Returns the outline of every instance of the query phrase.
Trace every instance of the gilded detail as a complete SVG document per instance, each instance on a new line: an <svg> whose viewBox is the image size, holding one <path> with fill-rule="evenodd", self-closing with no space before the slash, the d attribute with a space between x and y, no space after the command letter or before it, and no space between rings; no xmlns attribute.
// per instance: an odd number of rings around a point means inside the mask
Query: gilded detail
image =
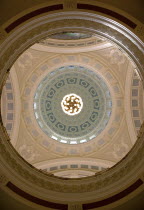
<svg viewBox="0 0 144 210"><path fill-rule="evenodd" d="M66 95L63 99L61 105L64 112L69 115L74 115L80 113L81 109L82 111L83 104L82 99L78 96L75 94L68 94L70 95Z"/></svg>

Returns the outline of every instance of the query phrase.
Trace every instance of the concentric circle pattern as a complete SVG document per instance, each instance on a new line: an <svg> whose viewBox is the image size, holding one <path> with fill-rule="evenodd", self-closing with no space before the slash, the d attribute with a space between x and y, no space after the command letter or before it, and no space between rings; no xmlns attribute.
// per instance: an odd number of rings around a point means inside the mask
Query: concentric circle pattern
<svg viewBox="0 0 144 210"><path fill-rule="evenodd" d="M58 141L63 143L74 144L83 143L88 141L94 138L101 133L107 124L109 120L111 114L112 108L112 102L110 92L105 82L99 75L92 71L84 67L78 66L65 66L55 70L47 75L40 83L35 93L34 100L34 111L36 119L41 129L50 137ZM83 103L83 108L79 114L73 115L68 115L62 110L61 103L65 95L71 94L69 93L73 93L77 95L82 99Z"/></svg>

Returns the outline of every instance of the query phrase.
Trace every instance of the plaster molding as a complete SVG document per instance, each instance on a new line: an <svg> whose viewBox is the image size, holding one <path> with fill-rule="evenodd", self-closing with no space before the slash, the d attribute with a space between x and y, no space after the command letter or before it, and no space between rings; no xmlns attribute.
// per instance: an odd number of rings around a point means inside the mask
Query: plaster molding
<svg viewBox="0 0 144 210"><path fill-rule="evenodd" d="M140 37L143 42L144 40L144 24L138 24L135 30L136 34Z"/></svg>
<svg viewBox="0 0 144 210"><path fill-rule="evenodd" d="M9 180L8 179L3 173L0 173L0 187L2 187L6 185Z"/></svg>
<svg viewBox="0 0 144 210"><path fill-rule="evenodd" d="M73 1L74 0L64 0L64 9L67 10L72 10L77 8L77 0Z"/></svg>
<svg viewBox="0 0 144 210"><path fill-rule="evenodd" d="M79 165L81 164L92 165L97 166L95 165L99 166L106 167L110 168L111 167L115 164L114 162L101 159L89 158L88 156L87 158L83 157L84 158L78 157L66 157L68 158L64 158L51 160L42 161L34 164L35 167L40 169L44 169L50 167L54 167L52 166L56 165L58 166L68 164L66 165L75 164Z"/></svg>
<svg viewBox="0 0 144 210"><path fill-rule="evenodd" d="M0 27L0 43L4 41L5 38L6 40L7 34L4 29Z"/></svg>
<svg viewBox="0 0 144 210"><path fill-rule="evenodd" d="M81 155L85 149L86 144L78 146L70 145L70 147L66 144L58 144L58 142L54 141L47 137L47 135L42 132L37 123L34 115L33 106L33 100L36 89L39 83L45 76L48 72L52 72L56 68L63 66L67 66L71 61L74 66L79 64L85 67L89 68L93 71L99 72L105 81L106 81L111 93L112 97L113 109L111 117L107 126L104 132L107 132L107 136L113 137L119 128L124 114L123 109L123 91L118 80L113 73L111 68L106 65L107 64L102 64L101 60L96 57L95 55L91 56L85 56L79 53L79 56L75 56L70 54L70 55L64 57L57 55L51 58L45 58L45 60L33 70L33 72L27 80L23 89L22 95L23 113L22 113L24 121L31 135L36 139L37 143L44 147L46 149L57 153L55 145L62 147L60 148L66 149L66 154L61 150L62 155L70 155L70 148L74 149L78 152L74 155ZM96 142L95 140L88 142L89 146L96 144L97 145L99 140L103 138L103 132L98 137ZM111 74L112 80L106 80L107 74ZM30 82L35 74L36 78L34 82ZM115 92L114 89L116 86L119 90L119 93ZM115 121L115 116L119 116L120 120ZM111 128L115 131L110 135L109 133ZM69 60L69 56L73 56L74 60ZM104 145L100 145L95 149L97 150ZM117 106L118 101L120 101L122 105ZM107 142L111 139L105 136ZM100 69L94 67L99 64ZM87 59L87 61L84 65L84 59ZM90 153L94 152L91 149L89 152ZM55 61L58 61L58 64L55 64ZM90 61L95 58L97 60ZM26 94L27 90L30 93ZM45 70L41 70L45 67ZM35 137L34 135L35 132Z"/></svg>
<svg viewBox="0 0 144 210"><path fill-rule="evenodd" d="M83 210L82 204L68 204L68 210Z"/></svg>
<svg viewBox="0 0 144 210"><path fill-rule="evenodd" d="M41 197L50 196L51 199L55 199L56 192L60 192L56 200L62 200L64 195L68 196L65 201L72 201L83 200L83 202L88 202L92 200L97 200L99 196L103 197L108 196L106 189L109 189L109 193L112 194L123 189L137 178L143 170L144 158L143 160L144 148L144 133L142 129L135 145L126 157L115 166L109 170L103 172L93 177L77 180L71 180L71 181L49 176L42 173L32 167L21 158L12 147L7 140L9 139L3 131L3 127L1 123L0 131L1 151L0 155L4 165L7 165L7 173L12 173L11 179L16 182L16 178L21 182L20 186L23 186L23 189L27 188L31 189L31 193L37 195L41 192ZM50 15L48 21L46 20L46 16L30 22L15 30L5 42L1 46L3 50L1 50L1 61L0 65L1 71L1 76L3 76L7 70L14 62L21 52L27 48L31 44L35 42L40 38L44 38L48 33L52 33L67 28L77 28L81 27L81 31L86 30L96 32L112 40L125 50L134 61L138 67L139 71L141 72L141 76L144 75L142 67L144 63L143 56L142 44L137 37L123 26L110 21L110 19L104 19L94 14L88 16L89 13L85 13L83 12L81 17L79 12L72 16L68 13L61 13L60 18L58 13L56 14L57 18L49 20L55 15ZM76 193L82 193L82 197L78 198ZM41 19L45 20L40 23ZM70 192L74 195L71 197ZM16 37L13 40L12 37Z"/></svg>

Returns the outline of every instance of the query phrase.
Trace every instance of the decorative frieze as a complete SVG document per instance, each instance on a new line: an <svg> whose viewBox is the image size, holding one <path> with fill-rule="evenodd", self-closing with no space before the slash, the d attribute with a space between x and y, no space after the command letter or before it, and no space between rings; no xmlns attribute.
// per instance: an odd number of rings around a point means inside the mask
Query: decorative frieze
<svg viewBox="0 0 144 210"><path fill-rule="evenodd" d="M137 25L137 26L135 30L137 35L143 40L144 40L144 24L141 24Z"/></svg>
<svg viewBox="0 0 144 210"><path fill-rule="evenodd" d="M59 191L59 199L63 198L63 192L69 193L71 192L75 193L72 198L77 199L77 193L79 192L83 192L83 199L87 199L87 192L95 191L95 197L100 194L96 192L99 189L104 192L106 188L114 191L117 190L114 186L118 186L120 190L129 180L127 179L129 174L133 176L138 176L139 172L138 168L142 168L143 161L144 147L144 143L143 139L144 135L143 131L141 132L136 144L129 154L121 162L111 169L103 172L100 176L83 179L75 181L63 180L56 178L47 176L39 172L35 169L29 165L24 162L12 149L6 140L7 140L7 136L2 133L2 128L0 127L1 131L0 136L1 134L0 142L1 140L0 154L0 158L4 161L7 166L6 169L10 168L13 169L13 174L19 174L19 181L25 180L24 187L31 190L32 194L36 194L38 188L42 198L44 194L46 194L46 190ZM110 22L110 27L113 23L113 25L108 32L107 21L106 18L104 24L102 24L102 21L98 23L98 17L94 18L92 22L84 19L78 20L68 20L69 16L63 17L62 15L59 17L57 12L56 16L64 20L60 20L55 23L54 21L50 23L50 18L47 24L45 18L43 23L38 19L40 25L36 26L37 20L34 18L35 28L33 23L28 25L28 31L25 26L25 33L23 35L15 30L15 36L19 34L19 37L17 37L17 41L9 44L9 48L1 58L0 65L3 74L6 67L14 62L14 61L22 51L32 43L43 37L49 31L56 31L57 28L63 28L66 26L70 26L71 28L78 27L82 27L86 29L86 30L95 29L95 31L99 31L103 34L110 37L110 33L115 35L114 41L120 40L122 48L127 42L127 46L129 45L129 53L134 47L135 62L140 66L137 60L140 59L143 64L143 54L140 48L126 36L124 36L122 32L119 32L113 22ZM137 169L137 174L133 173ZM121 27L121 31L124 29ZM73 184L74 181L77 184ZM48 196L51 193L47 193Z"/></svg>
<svg viewBox="0 0 144 210"><path fill-rule="evenodd" d="M5 31L1 28L0 29L0 42L4 40L5 39L7 35Z"/></svg>
<svg viewBox="0 0 144 210"><path fill-rule="evenodd" d="M83 210L82 205L83 204L68 204L68 210Z"/></svg>
<svg viewBox="0 0 144 210"><path fill-rule="evenodd" d="M4 174L0 173L0 187L3 186L5 186L7 184L8 180L6 176Z"/></svg>
<svg viewBox="0 0 144 210"><path fill-rule="evenodd" d="M65 0L64 3L64 9L69 10L76 9L77 7L77 0Z"/></svg>

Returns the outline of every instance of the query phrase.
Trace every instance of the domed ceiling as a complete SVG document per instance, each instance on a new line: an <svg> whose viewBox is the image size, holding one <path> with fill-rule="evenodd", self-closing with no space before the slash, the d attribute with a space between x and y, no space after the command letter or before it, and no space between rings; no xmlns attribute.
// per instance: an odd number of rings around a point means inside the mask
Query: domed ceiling
<svg viewBox="0 0 144 210"><path fill-rule="evenodd" d="M34 110L36 119L39 125L44 132L50 137L63 143L74 144L83 143L88 141L96 137L99 133L103 131L107 123L108 123L112 108L112 103L110 93L108 88L106 84L102 78L97 74L92 71L81 66L74 66L69 66L61 67L48 74L39 84L35 94L34 101ZM78 100L78 107L76 106Z"/></svg>
<svg viewBox="0 0 144 210"><path fill-rule="evenodd" d="M143 120L143 101L139 99L143 96L143 89L135 65L124 52L112 43L101 37L90 34L83 34L76 32L65 32L52 35L40 41L32 46L23 53L12 66L9 77L3 90L1 106L3 122L6 129L11 138L11 142L20 155L27 161L34 166L48 173L52 173L57 176L73 178L88 176L92 175L99 171L111 167L123 158L135 143L139 129Z"/></svg>

